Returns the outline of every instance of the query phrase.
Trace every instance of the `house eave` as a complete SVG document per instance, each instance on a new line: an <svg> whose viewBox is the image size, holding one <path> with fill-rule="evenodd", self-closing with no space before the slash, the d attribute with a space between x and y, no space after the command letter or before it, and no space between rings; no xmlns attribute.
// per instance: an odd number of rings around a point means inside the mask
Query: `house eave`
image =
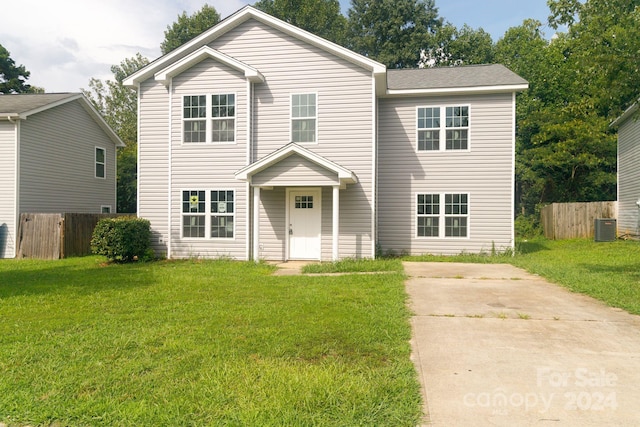
<svg viewBox="0 0 640 427"><path fill-rule="evenodd" d="M154 74L155 80L161 82L167 87L171 78L187 70L198 63L206 59L211 58L236 70L241 71L248 80L253 83L260 83L265 81L264 77L258 70L231 57L207 46L202 47L177 61L173 64Z"/></svg>
<svg viewBox="0 0 640 427"><path fill-rule="evenodd" d="M385 95L389 97L400 96L427 96L450 95L466 95L479 94L502 93L507 93L520 92L528 89L528 84L518 84L516 85L505 85L487 86L465 87L440 88L420 89L388 89Z"/></svg>
<svg viewBox="0 0 640 427"><path fill-rule="evenodd" d="M350 170L345 168L294 143L290 143L266 156L250 165L247 166L235 173L235 179L251 183L251 177L256 174L267 169L292 155L296 154L311 162L316 164L337 175L339 182L341 188L345 188L347 184L354 184L358 182L357 176Z"/></svg>
<svg viewBox="0 0 640 427"><path fill-rule="evenodd" d="M630 106L630 107L626 109L624 113L613 121L612 120L611 124L608 126L613 128L618 126L628 119L629 117L633 116L640 107L639 106L640 100L638 100Z"/></svg>

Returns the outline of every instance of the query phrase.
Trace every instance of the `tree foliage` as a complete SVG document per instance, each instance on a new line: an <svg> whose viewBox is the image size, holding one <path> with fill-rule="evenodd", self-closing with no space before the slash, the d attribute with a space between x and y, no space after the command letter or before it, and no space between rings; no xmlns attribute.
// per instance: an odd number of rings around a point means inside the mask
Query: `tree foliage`
<svg viewBox="0 0 640 427"><path fill-rule="evenodd" d="M115 79L103 81L94 78L90 80L89 89L83 92L105 119L111 127L125 143L126 147L118 150L117 191L117 212L132 213L136 211L137 197L137 168L136 164L137 142L137 95L135 91L123 85L123 80L128 76L149 63L148 59L138 53L135 57L125 59L118 65L111 66L111 70Z"/></svg>
<svg viewBox="0 0 640 427"><path fill-rule="evenodd" d="M162 54L166 54L199 35L203 32L216 24L220 21L220 16L214 7L205 3L201 9L190 16L184 11L172 25L168 26L166 31L164 32L165 38L160 47Z"/></svg>
<svg viewBox="0 0 640 427"><path fill-rule="evenodd" d="M344 44L346 35L347 21L345 17L341 14L339 1L335 0L261 0L254 4L254 7L293 25L308 31L314 34L339 44Z"/></svg>
<svg viewBox="0 0 640 427"><path fill-rule="evenodd" d="M422 50L437 47L438 43L437 33L443 25L443 19L438 16L438 12L433 0L352 0L348 15L349 22L347 47L363 55L376 60L391 68L416 68Z"/></svg>
<svg viewBox="0 0 640 427"><path fill-rule="evenodd" d="M24 65L17 66L14 60L10 57L10 53L0 43L0 93L10 94L13 93L25 93L32 92L30 85L26 83L30 75L30 72L26 70Z"/></svg>

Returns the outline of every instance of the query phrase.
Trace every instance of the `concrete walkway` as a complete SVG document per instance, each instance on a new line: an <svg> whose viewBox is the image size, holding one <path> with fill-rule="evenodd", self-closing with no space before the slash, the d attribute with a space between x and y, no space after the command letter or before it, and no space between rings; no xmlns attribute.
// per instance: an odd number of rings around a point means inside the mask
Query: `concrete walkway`
<svg viewBox="0 0 640 427"><path fill-rule="evenodd" d="M640 319L621 310L611 308L591 298L570 292L510 265L490 265L447 263L408 263L403 264L409 278L406 285L412 311L413 358L419 373L425 399L425 426L640 426Z"/></svg>

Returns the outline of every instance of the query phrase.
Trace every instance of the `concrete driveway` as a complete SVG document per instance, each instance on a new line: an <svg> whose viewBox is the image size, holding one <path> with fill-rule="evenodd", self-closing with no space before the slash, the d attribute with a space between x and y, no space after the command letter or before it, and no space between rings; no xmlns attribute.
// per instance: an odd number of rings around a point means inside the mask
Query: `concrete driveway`
<svg viewBox="0 0 640 427"><path fill-rule="evenodd" d="M451 426L640 426L640 318L607 306L591 298L573 293L510 265L491 265L448 263L407 263L403 264L409 278L406 285L413 314L413 356L423 388L426 415L424 425Z"/></svg>

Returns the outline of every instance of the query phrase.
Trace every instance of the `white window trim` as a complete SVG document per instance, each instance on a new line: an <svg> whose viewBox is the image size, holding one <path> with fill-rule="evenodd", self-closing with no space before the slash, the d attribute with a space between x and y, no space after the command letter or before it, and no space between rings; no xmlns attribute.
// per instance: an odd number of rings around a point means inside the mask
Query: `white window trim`
<svg viewBox="0 0 640 427"><path fill-rule="evenodd" d="M94 177L97 179L106 179L107 173L107 151L104 147L95 146L94 149ZM97 173L97 165L102 163L104 172L104 176L98 176ZM103 154L104 160L103 162L98 162L97 155L97 150L102 150Z"/></svg>
<svg viewBox="0 0 640 427"><path fill-rule="evenodd" d="M461 192L451 191L445 192L422 191L413 193L413 199L412 206L414 219L413 224L414 230L413 234L416 239L423 240L469 240L471 237L471 193L467 192ZM433 217L437 216L439 219L438 232L438 236L418 236L418 220L417 205L418 195L439 195L440 201L439 215L420 215L423 216L429 216ZM447 194L458 194L467 196L467 215L449 215L445 214L445 198ZM467 221L467 236L445 236L445 227L446 217L455 217L466 217Z"/></svg>
<svg viewBox="0 0 640 427"><path fill-rule="evenodd" d="M316 114L312 117L300 117L294 118L297 119L309 119L313 118L315 121L315 133L313 142L296 142L297 144L301 144L314 145L318 144L319 125L319 95L317 91L302 91L300 92L295 92L290 94L289 101L289 141L293 142L293 120L294 122L293 111L293 97L297 95L315 95L315 100L316 106L315 110Z"/></svg>
<svg viewBox="0 0 640 427"><path fill-rule="evenodd" d="M196 242L211 241L221 241L228 242L235 241L237 238L236 230L237 208L237 190L230 188L211 188L207 189L197 188L182 188L179 193L180 197L179 198L180 203L179 207L180 217L179 225L180 229L180 239L184 241ZM233 216L233 237L211 237L211 217L217 215L210 211L211 205L211 191L232 191L234 196L234 210L233 215L225 214L225 216ZM204 191L205 195L205 213L183 213L182 202L183 191ZM184 237L184 230L183 219L185 215L190 216L205 216L205 233L204 237Z"/></svg>
<svg viewBox="0 0 640 427"><path fill-rule="evenodd" d="M110 205L101 205L101 207L100 209L102 214L109 213L109 214L112 213L112 206ZM106 208L110 211L108 212L104 212L105 207Z"/></svg>
<svg viewBox="0 0 640 427"><path fill-rule="evenodd" d="M180 138L182 146L191 146L212 145L216 146L221 145L233 145L237 144L238 138L237 130L238 126L238 97L237 92L233 91L227 92L186 93L180 95L180 126ZM212 122L217 119L212 117L212 95L234 95L234 141L212 141ZM205 96L205 104L206 114L205 118L189 119L184 118L184 97ZM184 125L185 121L196 121L198 120L205 120L205 125L206 133L204 142L186 142L184 138Z"/></svg>
<svg viewBox="0 0 640 427"><path fill-rule="evenodd" d="M465 153L471 151L471 136L472 120L471 105L462 103L456 104L424 105L416 106L414 122L416 131L415 132L415 153L440 153L444 152L449 153ZM440 108L439 148L439 150L418 150L419 132L422 130L432 130L437 128L418 128L419 110L425 108ZM468 107L468 117L469 122L468 126L464 127L446 128L446 109L449 107ZM446 133L447 129L467 129L467 149L446 149Z"/></svg>

